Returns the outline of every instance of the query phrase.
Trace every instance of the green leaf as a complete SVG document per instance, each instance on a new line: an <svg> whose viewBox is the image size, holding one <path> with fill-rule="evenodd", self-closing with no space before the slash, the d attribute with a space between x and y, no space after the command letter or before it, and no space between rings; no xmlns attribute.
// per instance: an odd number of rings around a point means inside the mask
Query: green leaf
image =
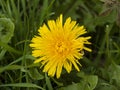
<svg viewBox="0 0 120 90"><path fill-rule="evenodd" d="M103 25L107 23L114 23L116 20L115 16L116 18L116 11L115 10L113 11L108 15L106 16L100 16L95 18L95 25Z"/></svg>
<svg viewBox="0 0 120 90"><path fill-rule="evenodd" d="M95 17L92 16L90 12L84 12L84 17L85 15L84 23L86 27L87 25L88 30L91 31L95 31L95 29L96 25L94 24L95 20Z"/></svg>
<svg viewBox="0 0 120 90"><path fill-rule="evenodd" d="M79 74L78 72L78 76L82 78L83 79L80 84L79 86L83 88L85 89L83 90L93 90L96 86L98 81L98 77L95 75L85 75L85 73L84 72L80 72Z"/></svg>
<svg viewBox="0 0 120 90"><path fill-rule="evenodd" d="M29 70L29 74L32 79L36 80L40 80L44 78L45 77L41 74L39 73L41 72L37 72L39 71L35 68L30 68Z"/></svg>
<svg viewBox="0 0 120 90"><path fill-rule="evenodd" d="M6 18L0 18L0 47L1 45L0 52L0 61L2 59L6 52L6 48L5 50L4 45L5 44L9 43L14 33L14 24L10 19ZM2 46L1 43L4 43ZM12 48L12 50L13 50L13 49ZM15 51L15 50L14 49L14 51Z"/></svg>
<svg viewBox="0 0 120 90"><path fill-rule="evenodd" d="M6 18L0 18L0 41L5 42L3 43L8 43L11 39L14 33L14 24L10 19Z"/></svg>
<svg viewBox="0 0 120 90"><path fill-rule="evenodd" d="M23 67L24 66L16 65L7 65L9 66L1 67L0 68L0 73L6 70L13 70L22 69Z"/></svg>
<svg viewBox="0 0 120 90"><path fill-rule="evenodd" d="M7 51L11 52L18 54L21 54L21 52L17 50L5 43L0 41L0 46L4 48L3 50L9 50Z"/></svg>
<svg viewBox="0 0 120 90"><path fill-rule="evenodd" d="M86 77L86 79L89 84L90 90L93 90L96 86L98 81L98 77L95 75L90 75Z"/></svg>
<svg viewBox="0 0 120 90"><path fill-rule="evenodd" d="M111 84L119 86L117 87L120 88L120 65L118 65L114 63L113 63L109 66L108 73L110 81Z"/></svg>
<svg viewBox="0 0 120 90"><path fill-rule="evenodd" d="M78 84L74 83L71 85L66 86L68 87L64 87L63 90L79 90L80 88L79 89ZM61 90L62 90L62 88L60 89Z"/></svg>
<svg viewBox="0 0 120 90"><path fill-rule="evenodd" d="M8 86L15 87L23 87L36 88L40 89L45 90L45 89L35 84L29 83L17 83L13 84L8 84L0 85L0 87L4 87Z"/></svg>
<svg viewBox="0 0 120 90"><path fill-rule="evenodd" d="M79 72L81 73L78 73L78 76L81 78L79 83L74 83L71 85L69 85L65 87L63 87L57 90L91 90L95 89L96 86L98 81L98 77L95 75L87 75L83 72Z"/></svg>
<svg viewBox="0 0 120 90"><path fill-rule="evenodd" d="M4 69L9 70L14 70L23 68L23 66L17 65L12 65L8 66Z"/></svg>
<svg viewBox="0 0 120 90"><path fill-rule="evenodd" d="M107 83L102 83L94 90L118 90L116 87Z"/></svg>
<svg viewBox="0 0 120 90"><path fill-rule="evenodd" d="M23 56L19 58L7 65L2 67L0 67L0 73L4 72L5 70L9 70L22 69L24 70L24 66L16 65L12 65L15 64L19 62L25 57L27 59L32 59L33 61L34 57L30 55L26 55L24 56ZM35 64L32 64L26 67L27 68L31 68L39 65Z"/></svg>
<svg viewBox="0 0 120 90"><path fill-rule="evenodd" d="M47 73L45 73L45 77L47 86L49 90L53 90L53 89L50 79L47 75Z"/></svg>

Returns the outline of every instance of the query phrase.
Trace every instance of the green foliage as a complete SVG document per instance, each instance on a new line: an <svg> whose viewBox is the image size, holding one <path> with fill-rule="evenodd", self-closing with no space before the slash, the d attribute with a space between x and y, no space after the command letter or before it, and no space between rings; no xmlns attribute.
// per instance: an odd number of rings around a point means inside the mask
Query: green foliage
<svg viewBox="0 0 120 90"><path fill-rule="evenodd" d="M16 83L14 84L10 84L0 85L0 87L10 86L15 87L27 87L38 88L42 90L46 90L41 87L31 83Z"/></svg>
<svg viewBox="0 0 120 90"><path fill-rule="evenodd" d="M95 90L119 90L120 86L120 66L116 64L113 62L112 61L111 65L108 65L110 66L106 69L102 69L100 70L102 73L102 78L101 78L97 87ZM105 80L108 82L103 81Z"/></svg>
<svg viewBox="0 0 120 90"><path fill-rule="evenodd" d="M57 90L91 90L95 89L96 86L98 81L98 77L95 75L85 75L85 73L84 72L80 72L79 74L78 72L78 76L82 79L78 80L81 81L79 83L75 83L73 82L72 84L65 87L63 87Z"/></svg>
<svg viewBox="0 0 120 90"><path fill-rule="evenodd" d="M3 90L60 90L119 90L120 86L120 29L120 0L63 0L7 0L0 0L0 89ZM89 33L88 34L92 36L91 40L92 44L90 48L93 50L91 54L85 53L85 57L80 62L82 65L81 72L77 73L74 69L70 74L63 70L61 77L59 79L48 77L47 74L42 72L42 68L39 68L41 64L35 64L32 62L36 59L31 56L31 50L29 46L30 41L32 37L36 34L39 27L49 19L55 19L62 13L64 16L64 21L68 17L72 17L72 20L76 20L80 25L84 25Z"/></svg>
<svg viewBox="0 0 120 90"><path fill-rule="evenodd" d="M0 47L1 45L0 52L0 60L1 60L6 52L7 49L3 46L8 46L4 44L8 44L10 41L14 33L14 24L11 20L7 18L2 18L1 16L0 21ZM9 48L8 47L8 49L9 49Z"/></svg>
<svg viewBox="0 0 120 90"><path fill-rule="evenodd" d="M1 42L8 43L13 35L14 33L14 25L12 21L10 19L6 18L0 18L0 38L1 36L0 40Z"/></svg>
<svg viewBox="0 0 120 90"><path fill-rule="evenodd" d="M109 66L108 70L109 80L110 78L110 83L118 87L119 89L120 87L120 66L115 64L114 62L113 64Z"/></svg>

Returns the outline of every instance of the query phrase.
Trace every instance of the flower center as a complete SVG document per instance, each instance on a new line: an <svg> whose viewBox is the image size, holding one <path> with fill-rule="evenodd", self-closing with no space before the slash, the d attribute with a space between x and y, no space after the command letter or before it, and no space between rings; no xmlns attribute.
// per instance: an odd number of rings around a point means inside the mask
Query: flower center
<svg viewBox="0 0 120 90"><path fill-rule="evenodd" d="M56 43L56 46L55 46L57 53L62 54L67 50L67 47L64 42L60 42Z"/></svg>

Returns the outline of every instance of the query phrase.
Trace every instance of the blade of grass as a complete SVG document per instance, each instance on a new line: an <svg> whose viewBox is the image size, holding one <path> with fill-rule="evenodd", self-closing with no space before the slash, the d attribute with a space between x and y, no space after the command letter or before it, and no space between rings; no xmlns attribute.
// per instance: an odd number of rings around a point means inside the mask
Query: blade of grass
<svg viewBox="0 0 120 90"><path fill-rule="evenodd" d="M21 68L24 68L24 66L20 66L20 65L12 65L14 64L17 63L23 60L24 56L23 56L15 60L15 61L14 61L9 64L3 67L0 67L0 73L4 72L5 70L12 70L12 67L14 70L15 68L13 68L13 66L15 66L16 67L16 69L21 69ZM34 57L31 56L31 55L25 55L26 59L32 59L33 61ZM27 68L32 68L32 67L39 66L37 64L32 64L32 65L27 66ZM11 68L11 69L10 68Z"/></svg>
<svg viewBox="0 0 120 90"><path fill-rule="evenodd" d="M0 41L0 46L9 51L10 52L14 52L12 53L19 54L20 56L21 52L8 45L7 44Z"/></svg>
<svg viewBox="0 0 120 90"><path fill-rule="evenodd" d="M45 73L45 77L47 86L49 90L53 90L53 88L50 80L48 76L47 77L47 73Z"/></svg>
<svg viewBox="0 0 120 90"><path fill-rule="evenodd" d="M13 84L8 84L0 85L0 87L5 87L7 86L10 87L8 86L13 87L23 87L36 88L43 90L45 90L45 89L35 84L29 83L17 83Z"/></svg>

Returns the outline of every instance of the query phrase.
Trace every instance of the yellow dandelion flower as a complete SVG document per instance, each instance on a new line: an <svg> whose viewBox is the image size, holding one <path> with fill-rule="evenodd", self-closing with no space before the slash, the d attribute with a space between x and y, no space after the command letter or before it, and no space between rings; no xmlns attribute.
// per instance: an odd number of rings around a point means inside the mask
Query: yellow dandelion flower
<svg viewBox="0 0 120 90"><path fill-rule="evenodd" d="M61 14L59 18L55 21L54 20L50 20L47 22L47 26L46 24L42 24L44 25L38 29L39 35L40 36L35 36L31 41L30 47L32 47L33 48L32 55L37 58L34 62L34 63L38 63L40 62L44 68L43 67L43 72L47 72L49 76L53 76L52 77L56 74L56 77L59 78L61 74L63 66L69 74L72 69L72 66L74 66L77 71L81 71L80 70L78 65L82 66L81 65L78 60L79 60L83 57L84 53L84 50L90 51L91 53L91 49L90 49L86 47L85 48L85 44L92 44L87 40L91 38L90 36L86 37L81 36L86 33L88 33L87 32L84 27L85 26L78 26L80 25L76 24L76 21L71 21L71 19L70 17L68 18L67 19L63 25L63 15Z"/></svg>

